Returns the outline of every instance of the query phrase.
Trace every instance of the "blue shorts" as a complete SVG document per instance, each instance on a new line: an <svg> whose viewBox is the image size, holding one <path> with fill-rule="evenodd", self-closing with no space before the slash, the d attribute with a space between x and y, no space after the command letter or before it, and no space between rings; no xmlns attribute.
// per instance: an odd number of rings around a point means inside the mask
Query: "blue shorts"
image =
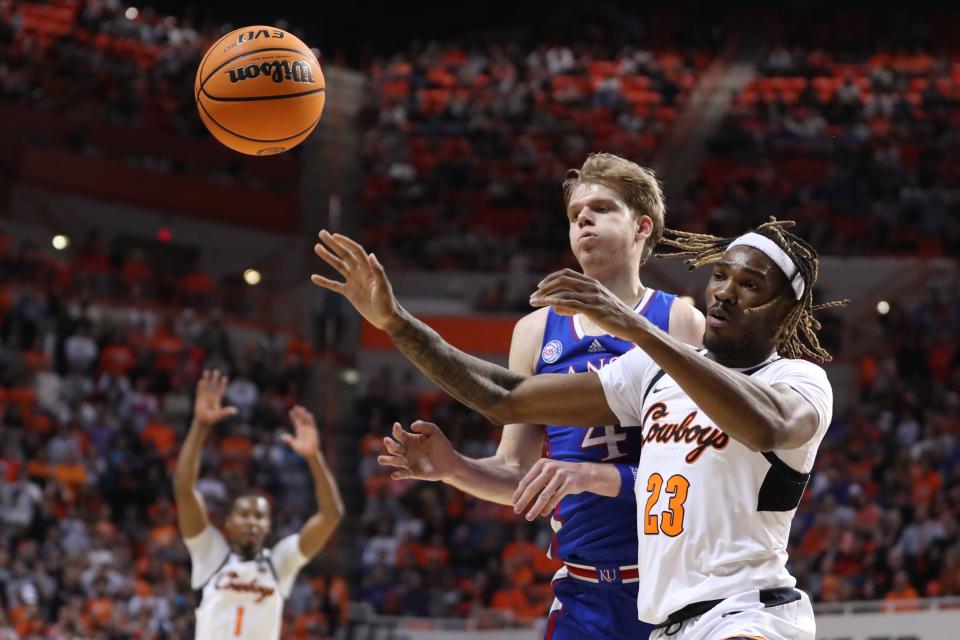
<svg viewBox="0 0 960 640"><path fill-rule="evenodd" d="M638 582L624 583L619 581L591 583L569 576L565 566L555 576L552 582L555 598L547 621L544 640L582 640L588 638L592 640L646 640L653 629L652 625L639 621L637 612Z"/></svg>

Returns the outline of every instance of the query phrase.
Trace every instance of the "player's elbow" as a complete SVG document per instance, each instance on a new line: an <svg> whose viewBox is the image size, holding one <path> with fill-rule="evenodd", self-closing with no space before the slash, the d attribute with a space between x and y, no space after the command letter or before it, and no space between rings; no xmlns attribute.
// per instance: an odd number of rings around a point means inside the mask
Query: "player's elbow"
<svg viewBox="0 0 960 640"><path fill-rule="evenodd" d="M338 526L345 516L345 507L342 500L336 500L330 514L330 518L334 527Z"/></svg>
<svg viewBox="0 0 960 640"><path fill-rule="evenodd" d="M524 422L522 405L512 393L505 393L497 402L486 408L481 412L488 421L499 426L521 422Z"/></svg>
<svg viewBox="0 0 960 640"><path fill-rule="evenodd" d="M796 431L796 426L793 420L789 419L773 419L768 422L760 429L758 429L748 446L756 451L763 452L769 452L779 449L790 448L792 442L795 438Z"/></svg>

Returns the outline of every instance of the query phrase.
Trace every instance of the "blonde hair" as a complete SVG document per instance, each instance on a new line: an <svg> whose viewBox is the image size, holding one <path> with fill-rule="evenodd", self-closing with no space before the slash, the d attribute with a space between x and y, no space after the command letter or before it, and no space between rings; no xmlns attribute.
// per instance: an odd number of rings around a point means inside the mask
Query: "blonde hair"
<svg viewBox="0 0 960 640"><path fill-rule="evenodd" d="M641 265L647 260L662 237L664 228L666 207L661 186L653 171L619 156L608 153L593 153L587 157L581 169L569 169L562 184L564 205L568 206L574 189L581 184L591 183L605 186L615 191L621 196L636 218L645 215L652 219L653 227L650 237L646 240L641 259Z"/></svg>

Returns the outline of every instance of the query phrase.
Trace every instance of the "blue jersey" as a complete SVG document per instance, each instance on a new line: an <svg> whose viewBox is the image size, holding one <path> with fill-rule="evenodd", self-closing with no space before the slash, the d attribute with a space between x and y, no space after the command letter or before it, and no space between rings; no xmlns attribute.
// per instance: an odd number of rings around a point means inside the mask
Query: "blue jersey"
<svg viewBox="0 0 960 640"><path fill-rule="evenodd" d="M554 536L549 553L551 557L589 565L608 563L635 564L637 556L636 504L631 482L630 488L621 499L586 493L565 496L557 506L551 519ZM635 347L633 343L607 334L594 336L583 334L578 317L557 315L551 307L548 312L541 352L535 373L581 373L600 369ZM561 461L614 463L636 467L641 452L641 429L635 425L610 425L587 428L548 425L546 429L548 457ZM662 330L669 331L669 315L675 296L649 288L637 306L637 311Z"/></svg>

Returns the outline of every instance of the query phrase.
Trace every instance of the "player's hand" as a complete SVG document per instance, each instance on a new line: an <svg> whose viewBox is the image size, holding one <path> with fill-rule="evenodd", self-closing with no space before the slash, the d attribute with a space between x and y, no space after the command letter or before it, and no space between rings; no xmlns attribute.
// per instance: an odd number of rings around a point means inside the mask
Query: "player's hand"
<svg viewBox="0 0 960 640"><path fill-rule="evenodd" d="M570 316L578 314L582 314L609 334L632 341L638 330L649 330L649 321L642 317L595 279L570 269L565 269L550 274L540 282L537 290L530 296L530 304L536 307L553 306L557 314Z"/></svg>
<svg viewBox="0 0 960 640"><path fill-rule="evenodd" d="M435 424L423 421L415 421L410 428L412 433L404 430L398 422L393 425L393 437L386 436L383 440L387 453L379 456L378 461L382 466L394 467L398 469L390 474L393 480L413 479L437 481L447 479L459 464L460 458L447 438Z"/></svg>
<svg viewBox="0 0 960 640"><path fill-rule="evenodd" d="M310 277L313 283L341 294L346 297L362 316L373 325L382 330L388 330L390 323L398 318L400 306L393 293L392 288L382 266L373 254L367 254L363 247L346 236L335 234L322 230L319 234L320 241L314 247L315 253L344 277L345 281L339 282L314 274Z"/></svg>
<svg viewBox="0 0 960 640"><path fill-rule="evenodd" d="M194 420L204 426L211 426L219 422L226 417L235 415L237 411L235 407L222 407L222 399L229 381L220 371L216 369L212 371L204 370L197 384L194 408Z"/></svg>
<svg viewBox="0 0 960 640"><path fill-rule="evenodd" d="M305 459L316 456L319 452L319 439L316 421L312 413L298 404L288 414L294 427L295 435L285 434L281 436L282 441L288 445L299 455Z"/></svg>
<svg viewBox="0 0 960 640"><path fill-rule="evenodd" d="M541 457L530 469L520 482L512 498L514 512L518 514L526 512L525 517L529 522L539 516L548 517L563 497L587 491L586 469L582 464L555 460Z"/></svg>

